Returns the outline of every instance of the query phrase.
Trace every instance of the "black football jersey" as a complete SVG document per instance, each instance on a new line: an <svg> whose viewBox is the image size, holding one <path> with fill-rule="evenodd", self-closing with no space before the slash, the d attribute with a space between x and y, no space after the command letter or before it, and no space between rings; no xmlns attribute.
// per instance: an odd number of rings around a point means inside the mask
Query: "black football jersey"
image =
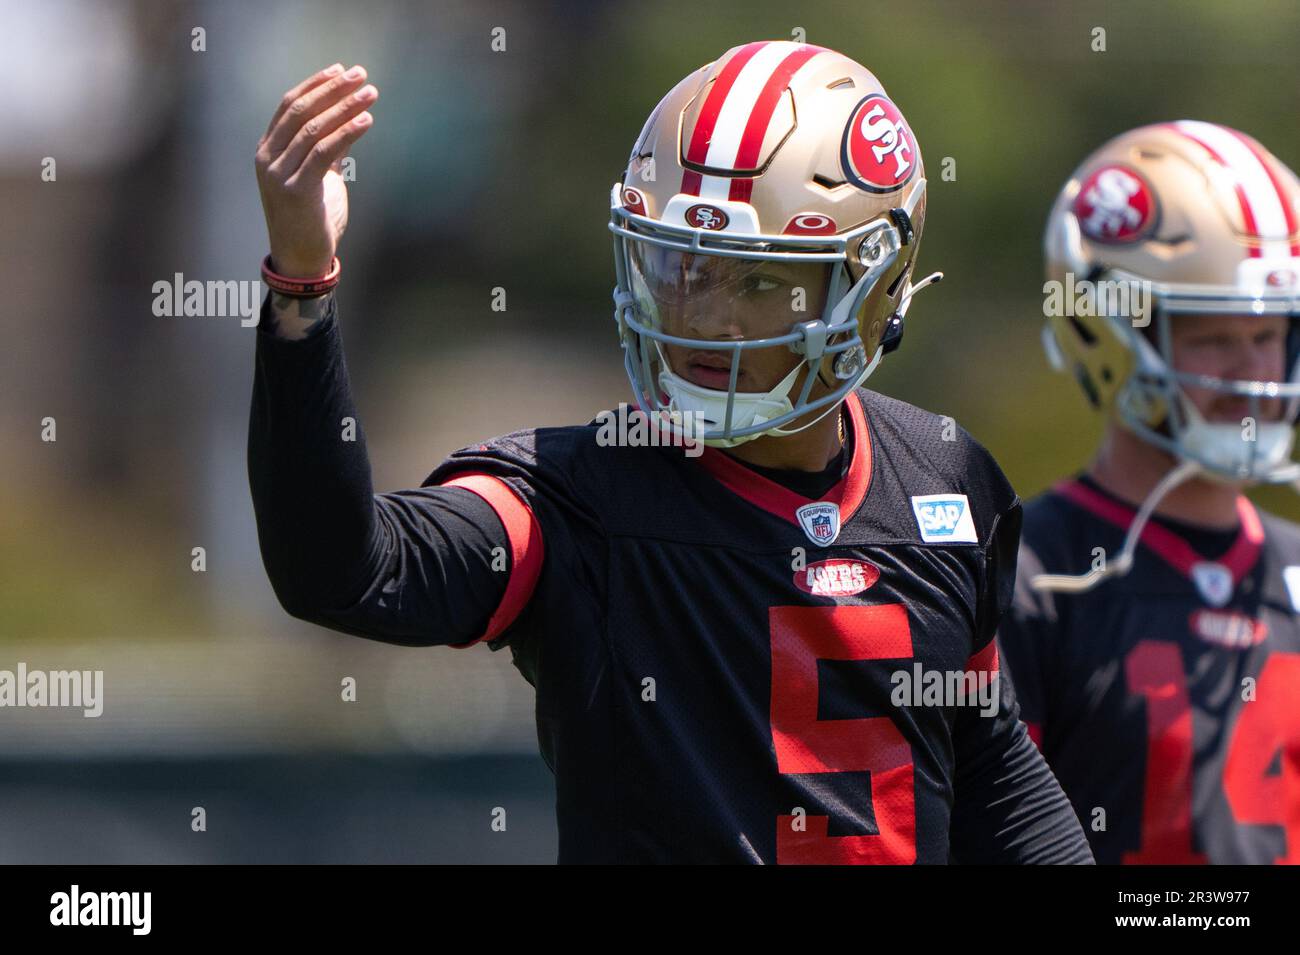
<svg viewBox="0 0 1300 955"><path fill-rule="evenodd" d="M511 650L515 663L535 688L539 746L556 779L561 861L892 863L968 861L1091 862L1079 825L1019 719L1013 691L998 675L995 627L1012 594L1021 504L990 455L952 422L861 388L846 401L853 448L844 478L815 502L773 482L718 449L611 445L600 440L601 417L586 426L528 429L452 453L423 484L467 488L491 503L508 533L512 571L501 605L480 639ZM936 680L966 679L964 696L941 693ZM987 686L989 706L977 706L975 683Z"/></svg>
<svg viewBox="0 0 1300 955"><path fill-rule="evenodd" d="M1027 505L1015 602L999 627L999 643L1021 699L1023 717L1069 797L1101 863L1270 863L1300 860L1300 528L1255 509L1245 497L1238 498L1239 527L1211 554L1189 529L1156 519L1143 531L1131 571L1078 595L1032 590L1028 580L1037 573L1085 574L1101 555L1118 555L1134 510L1085 478L1065 481Z"/></svg>

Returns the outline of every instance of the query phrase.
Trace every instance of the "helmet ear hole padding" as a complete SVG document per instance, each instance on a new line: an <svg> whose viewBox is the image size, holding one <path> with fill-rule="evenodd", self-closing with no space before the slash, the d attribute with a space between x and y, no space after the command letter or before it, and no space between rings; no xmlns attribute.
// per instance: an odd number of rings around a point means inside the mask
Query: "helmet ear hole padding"
<svg viewBox="0 0 1300 955"><path fill-rule="evenodd" d="M1085 366L1080 362L1074 366L1075 378L1090 405L1095 409L1101 409L1101 399Z"/></svg>
<svg viewBox="0 0 1300 955"><path fill-rule="evenodd" d="M1096 345L1098 339L1089 328L1075 316L1069 315L1067 320L1084 345L1091 347Z"/></svg>
<svg viewBox="0 0 1300 955"><path fill-rule="evenodd" d="M870 360L888 337L893 345L885 351L894 351L901 337L899 313L908 290L915 260L915 250L911 247L904 248L911 253L906 259L895 263L887 274L857 305L854 311L859 323L858 332L862 340L862 356L864 361ZM848 362L848 352L839 356ZM850 282L855 277L850 270Z"/></svg>
<svg viewBox="0 0 1300 955"><path fill-rule="evenodd" d="M892 300L897 300L901 294L901 291L904 283L910 276L913 270L914 258L909 258L905 266L900 272L898 276L886 290L886 296Z"/></svg>

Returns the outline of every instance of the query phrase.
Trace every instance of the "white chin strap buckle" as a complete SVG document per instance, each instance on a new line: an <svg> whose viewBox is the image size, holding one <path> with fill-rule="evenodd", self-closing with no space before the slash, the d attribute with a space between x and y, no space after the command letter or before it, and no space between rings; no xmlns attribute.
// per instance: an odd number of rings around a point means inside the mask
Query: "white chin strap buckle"
<svg viewBox="0 0 1300 955"><path fill-rule="evenodd" d="M1176 437L1190 456L1199 460L1212 469L1211 476L1222 475L1231 479L1250 480L1266 477L1289 462L1294 442L1294 430L1291 424L1283 422L1257 422L1248 441L1242 425L1208 422L1191 401L1181 395L1187 423Z"/></svg>
<svg viewBox="0 0 1300 955"><path fill-rule="evenodd" d="M682 430L683 436L696 438L704 432L723 428L726 418L728 392L703 387L681 377L665 368L658 377L659 388L669 397L668 410L670 421ZM774 419L793 410L788 394L801 367L801 362L775 387L767 393L736 392L733 399L731 427L733 431L742 429ZM764 431L739 437L704 439L704 443L715 446L729 447L761 437Z"/></svg>

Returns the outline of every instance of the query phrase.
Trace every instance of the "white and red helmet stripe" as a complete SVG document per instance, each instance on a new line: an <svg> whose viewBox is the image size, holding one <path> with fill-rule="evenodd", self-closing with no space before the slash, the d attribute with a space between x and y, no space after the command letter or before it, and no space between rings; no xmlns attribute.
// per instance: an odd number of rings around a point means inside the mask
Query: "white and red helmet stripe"
<svg viewBox="0 0 1300 955"><path fill-rule="evenodd" d="M718 169L752 168L757 162L763 142L781 96L796 73L818 54L829 51L822 47L785 41L761 41L743 46L732 56L715 81L699 113L686 154L687 161ZM681 192L703 198L748 200L753 180L707 175L688 169L683 175Z"/></svg>
<svg viewBox="0 0 1300 955"><path fill-rule="evenodd" d="M1253 139L1235 130L1230 131L1249 149L1266 172L1281 205L1285 220L1286 236L1294 236L1297 231L1297 221L1295 209L1273 167L1264 157L1261 146ZM1290 242L1290 252L1292 256L1300 256L1300 240Z"/></svg>
<svg viewBox="0 0 1300 955"><path fill-rule="evenodd" d="M1296 217L1288 196L1255 144L1234 130L1212 123L1186 120L1170 124L1173 129L1199 145L1232 176L1246 232L1262 241L1250 249L1251 257L1275 256L1282 257L1300 255L1300 242L1287 240L1296 233Z"/></svg>

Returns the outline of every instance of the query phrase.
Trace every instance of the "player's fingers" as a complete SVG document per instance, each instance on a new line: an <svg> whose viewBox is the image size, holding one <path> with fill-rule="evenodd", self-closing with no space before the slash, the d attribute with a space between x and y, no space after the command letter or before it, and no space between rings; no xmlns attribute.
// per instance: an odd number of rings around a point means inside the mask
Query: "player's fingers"
<svg viewBox="0 0 1300 955"><path fill-rule="evenodd" d="M285 183L287 187L292 188L297 184L321 179L334 161L342 157L345 153L373 124L373 116L368 112L363 112L345 123L332 133L319 140L308 152L299 169L288 178Z"/></svg>
<svg viewBox="0 0 1300 955"><path fill-rule="evenodd" d="M333 160L330 167L334 171L342 174L343 170L342 165L350 153L352 143L349 143L342 153Z"/></svg>
<svg viewBox="0 0 1300 955"><path fill-rule="evenodd" d="M340 63L336 63L323 69L308 77L285 93L278 105L269 123L263 138L269 138L272 131L277 123L291 104L310 90L343 72L344 66Z"/></svg>
<svg viewBox="0 0 1300 955"><path fill-rule="evenodd" d="M377 88L370 84L362 88L304 124L291 143L271 165L270 171L282 179L292 176L315 145L351 119L373 105L378 96Z"/></svg>
<svg viewBox="0 0 1300 955"><path fill-rule="evenodd" d="M365 68L358 65L346 72L331 78L307 91L290 102L264 142L260 151L273 163L286 148L303 126L362 85L366 76Z"/></svg>

